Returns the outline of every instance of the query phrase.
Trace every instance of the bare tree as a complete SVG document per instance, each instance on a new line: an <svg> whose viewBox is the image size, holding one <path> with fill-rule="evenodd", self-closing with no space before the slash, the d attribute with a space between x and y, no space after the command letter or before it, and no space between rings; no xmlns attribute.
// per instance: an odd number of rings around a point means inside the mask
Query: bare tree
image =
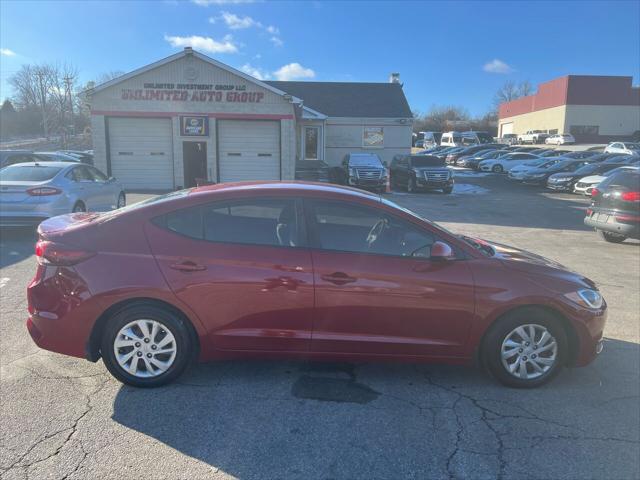
<svg viewBox="0 0 640 480"><path fill-rule="evenodd" d="M532 94L533 92L533 87L529 81L525 80L526 81L521 82L519 86L519 90L520 96L527 96Z"/></svg>
<svg viewBox="0 0 640 480"><path fill-rule="evenodd" d="M30 65L22 65L19 71L10 77L9 76L8 82L12 87L14 91L13 102L20 108L25 108L39 105L38 94L37 80L34 67Z"/></svg>
<svg viewBox="0 0 640 480"><path fill-rule="evenodd" d="M509 102L524 96L527 96L532 94L534 90L528 79L517 84L512 81L508 81L495 93L493 105L495 110L497 111L501 103Z"/></svg>

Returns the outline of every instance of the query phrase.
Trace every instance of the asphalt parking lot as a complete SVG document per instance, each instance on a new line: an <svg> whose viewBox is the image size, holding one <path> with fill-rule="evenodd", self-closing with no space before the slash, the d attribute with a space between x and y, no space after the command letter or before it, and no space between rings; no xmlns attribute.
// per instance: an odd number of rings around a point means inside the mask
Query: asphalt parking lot
<svg viewBox="0 0 640 480"><path fill-rule="evenodd" d="M640 479L640 243L607 244L582 224L587 199L513 184L502 176L459 173L453 195L391 193L390 198L451 229L533 251L553 259L597 281L609 305L605 349L596 362L586 368L565 370L549 385L530 391L507 389L473 368L431 365L303 363L289 362L224 362L195 366L174 385L154 390L136 390L112 380L101 362L95 364L39 350L27 335L25 287L34 272L33 234L27 231L2 231L0 251L0 394L1 406L0 477L4 479L48 478L55 479L100 478L337 478ZM144 197L131 195L130 202Z"/></svg>

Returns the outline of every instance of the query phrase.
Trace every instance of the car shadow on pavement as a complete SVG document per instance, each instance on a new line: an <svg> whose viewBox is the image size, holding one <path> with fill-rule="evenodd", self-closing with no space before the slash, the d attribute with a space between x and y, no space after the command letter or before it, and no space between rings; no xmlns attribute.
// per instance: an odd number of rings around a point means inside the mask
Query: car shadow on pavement
<svg viewBox="0 0 640 480"><path fill-rule="evenodd" d="M159 389L149 390L121 386L113 405L113 420L210 466L214 472L221 471L238 478L392 478L396 477L453 478L465 471L489 478L535 470L544 478L579 478L594 477L623 478L639 469L634 456L640 449L638 400L640 347L635 343L607 340L604 354L590 367L566 370L550 384L534 390L506 389L473 368L433 365L311 363L243 361L196 365L177 383ZM565 460L571 456L594 459L583 466ZM606 474L612 454L617 462L613 477ZM527 464L523 466L522 449L530 449ZM558 447L547 450L546 437ZM555 475L548 470L554 464Z"/></svg>
<svg viewBox="0 0 640 480"><path fill-rule="evenodd" d="M23 227L19 228L7 227L0 227L0 269L19 262L34 254L34 248L37 238L36 227Z"/></svg>

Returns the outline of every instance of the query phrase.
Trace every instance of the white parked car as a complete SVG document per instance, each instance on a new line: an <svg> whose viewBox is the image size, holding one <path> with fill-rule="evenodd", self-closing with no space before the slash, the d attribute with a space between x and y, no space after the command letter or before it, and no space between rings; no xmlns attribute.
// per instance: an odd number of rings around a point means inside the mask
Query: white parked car
<svg viewBox="0 0 640 480"><path fill-rule="evenodd" d="M605 153L610 153L633 154L640 154L640 143L628 142L611 142L604 150Z"/></svg>
<svg viewBox="0 0 640 480"><path fill-rule="evenodd" d="M479 163L478 167L480 171L498 173L508 172L514 167L540 158L538 156L530 153L518 152L514 152L503 156L499 158L485 160Z"/></svg>
<svg viewBox="0 0 640 480"><path fill-rule="evenodd" d="M629 166L623 166L608 171L602 174L596 175L587 176L582 178L575 184L574 189L574 193L590 196L593 189L601 182L609 176L620 171L625 170L637 170L639 167Z"/></svg>
<svg viewBox="0 0 640 480"><path fill-rule="evenodd" d="M568 144L575 144L575 138L570 134L555 134L550 136L545 139L545 144L561 145Z"/></svg>
<svg viewBox="0 0 640 480"><path fill-rule="evenodd" d="M527 162L513 167L509 170L508 174L508 178L512 180L521 181L523 178L525 173L530 170L536 168L547 168L562 160L561 159L551 158L553 159L545 158L540 158L540 159Z"/></svg>

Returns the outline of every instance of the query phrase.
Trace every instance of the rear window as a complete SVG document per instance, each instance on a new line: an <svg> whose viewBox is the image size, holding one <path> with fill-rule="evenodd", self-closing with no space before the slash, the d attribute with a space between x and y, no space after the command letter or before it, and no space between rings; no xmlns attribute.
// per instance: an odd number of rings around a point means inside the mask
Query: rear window
<svg viewBox="0 0 640 480"><path fill-rule="evenodd" d="M608 177L602 182L598 188L603 187L623 187L630 190L636 191L640 191L640 172L636 171L624 170L613 174Z"/></svg>
<svg viewBox="0 0 640 480"><path fill-rule="evenodd" d="M13 166L10 166L0 170L0 181L26 181L39 182L46 181L51 179L62 170L62 167L40 166L22 166L17 165Z"/></svg>
<svg viewBox="0 0 640 480"><path fill-rule="evenodd" d="M445 166L445 160L434 156L411 156L411 162L412 166L417 167L426 167Z"/></svg>

